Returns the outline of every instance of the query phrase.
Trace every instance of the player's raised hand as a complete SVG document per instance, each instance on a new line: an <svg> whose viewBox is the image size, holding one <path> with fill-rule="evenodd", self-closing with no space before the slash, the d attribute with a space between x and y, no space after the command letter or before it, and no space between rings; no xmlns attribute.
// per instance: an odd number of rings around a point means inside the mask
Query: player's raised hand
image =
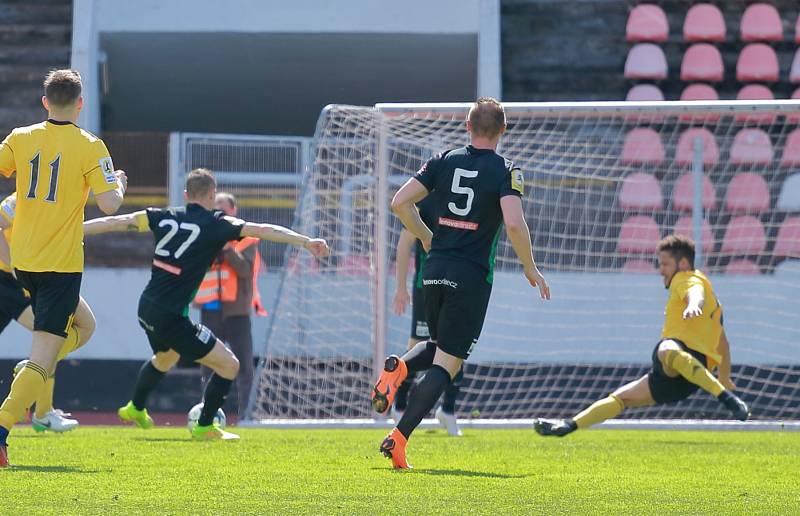
<svg viewBox="0 0 800 516"><path fill-rule="evenodd" d="M407 290L401 288L396 291L393 300L393 310L396 315L402 315L405 313L407 305L410 303L410 296Z"/></svg>
<svg viewBox="0 0 800 516"><path fill-rule="evenodd" d="M330 250L326 241L326 240L319 238L313 238L307 242L304 246L311 254L318 258L322 258L326 257L330 255Z"/></svg>
<svg viewBox="0 0 800 516"><path fill-rule="evenodd" d="M683 311L683 319L688 320L698 316L702 315L702 308L698 305L690 305Z"/></svg>
<svg viewBox="0 0 800 516"><path fill-rule="evenodd" d="M544 277L536 266L524 269L524 274L531 286L539 288L540 296L543 299L550 300L550 289L548 284Z"/></svg>
<svg viewBox="0 0 800 516"><path fill-rule="evenodd" d="M123 191L127 190L128 181L126 173L122 170L116 170L115 173L116 178L118 182L122 185Z"/></svg>

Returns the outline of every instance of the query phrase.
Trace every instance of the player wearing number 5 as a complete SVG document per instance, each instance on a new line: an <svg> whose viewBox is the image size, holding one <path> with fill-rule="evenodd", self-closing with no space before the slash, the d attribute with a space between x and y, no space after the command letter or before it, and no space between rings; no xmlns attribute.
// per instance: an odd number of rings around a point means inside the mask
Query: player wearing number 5
<svg viewBox="0 0 800 516"><path fill-rule="evenodd" d="M42 101L49 118L43 123L15 129L0 145L0 173L7 177L16 172L17 201L15 225L10 247L12 264L19 282L30 294L34 318L31 354L26 366L16 375L7 398L0 408L0 467L8 466L6 440L10 430L40 393L52 372L62 347L79 339L72 322L78 305L84 260L82 227L84 208L91 188L101 210L109 215L116 212L122 202L126 183L124 172L114 172L112 161L102 140L75 125L83 104L81 77L75 70L55 70L46 76Z"/></svg>
<svg viewBox="0 0 800 516"><path fill-rule="evenodd" d="M214 371L206 386L201 414L192 434L195 439L238 439L237 435L226 432L212 422L224 401L239 370L239 363L234 354L207 328L188 319L188 308L207 271L220 252L230 241L250 237L304 247L317 257L326 257L330 251L325 240L307 237L280 226L245 222L215 210L216 183L211 171L197 168L188 174L185 189L186 207L163 209L152 208L126 215L96 219L84 223L86 235L115 231L152 231L156 242L150 280L141 296L138 309L139 322L147 336L154 355L141 369L131 401L119 410L120 419L136 423L141 428L152 428L153 422L146 410L146 398L163 377L178 361L181 356L200 363Z"/></svg>

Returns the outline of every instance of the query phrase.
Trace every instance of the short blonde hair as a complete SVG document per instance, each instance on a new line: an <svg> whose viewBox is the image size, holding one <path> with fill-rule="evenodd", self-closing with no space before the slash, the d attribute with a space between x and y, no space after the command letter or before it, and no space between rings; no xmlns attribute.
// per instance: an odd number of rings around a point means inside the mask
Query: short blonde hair
<svg viewBox="0 0 800 516"><path fill-rule="evenodd" d="M187 196L191 199L196 199L204 197L208 195L216 189L216 182L212 172L204 167L191 170L186 179L185 186Z"/></svg>
<svg viewBox="0 0 800 516"><path fill-rule="evenodd" d="M500 135L506 126L506 118L504 109L500 102L493 98L489 97L479 97L469 111L468 118L472 127L472 135L477 136L491 138L495 138Z"/></svg>

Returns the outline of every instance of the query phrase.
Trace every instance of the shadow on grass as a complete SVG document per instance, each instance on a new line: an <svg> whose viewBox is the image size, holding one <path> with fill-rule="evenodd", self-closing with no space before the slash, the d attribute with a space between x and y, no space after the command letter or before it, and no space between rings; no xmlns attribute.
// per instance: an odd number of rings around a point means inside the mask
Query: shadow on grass
<svg viewBox="0 0 800 516"><path fill-rule="evenodd" d="M487 472L475 471L456 469L418 469L414 468L409 471L403 470L388 470L385 468L374 467L373 470L378 470L402 473L405 474L421 474L437 476L456 476L482 478L505 479L518 479L530 477L530 474L506 474Z"/></svg>
<svg viewBox="0 0 800 516"><path fill-rule="evenodd" d="M649 444L672 445L694 447L728 447L733 446L733 444L724 442L702 441L674 440L664 439L655 440L649 441Z"/></svg>
<svg viewBox="0 0 800 516"><path fill-rule="evenodd" d="M147 442L178 442L189 443L193 442L190 438L173 438L151 437L133 437L132 440Z"/></svg>
<svg viewBox="0 0 800 516"><path fill-rule="evenodd" d="M88 474L96 474L100 472L99 470L89 470L80 468L65 466L46 466L24 465L13 464L7 471L12 472L18 471L44 473L65 473Z"/></svg>

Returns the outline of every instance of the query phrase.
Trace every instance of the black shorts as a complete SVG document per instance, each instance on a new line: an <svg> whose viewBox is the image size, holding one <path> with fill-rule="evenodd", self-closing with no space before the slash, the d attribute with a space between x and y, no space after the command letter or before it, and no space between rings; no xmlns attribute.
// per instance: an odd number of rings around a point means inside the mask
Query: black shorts
<svg viewBox="0 0 800 516"><path fill-rule="evenodd" d="M486 280L487 272L479 266L462 261L429 258L425 266L423 283L425 292L426 316L431 340L437 341L437 347L449 354L467 360L480 335L488 307L492 286Z"/></svg>
<svg viewBox="0 0 800 516"><path fill-rule="evenodd" d="M412 291L412 301L411 334L411 338L417 340L425 340L429 338L430 334L427 322L426 315L424 289L415 286Z"/></svg>
<svg viewBox="0 0 800 516"><path fill-rule="evenodd" d="M193 361L201 359L211 352L216 342L217 338L211 330L201 324L192 322L188 317L165 309L152 302L143 296L139 301L138 316L140 325L145 331L152 349L155 353L173 350L186 359Z"/></svg>
<svg viewBox="0 0 800 516"><path fill-rule="evenodd" d="M666 340L676 342L682 350L690 354L707 367L707 357L703 354L689 348L681 341L674 339L662 339L656 346L652 355L652 369L648 375L648 381L652 397L657 404L661 404L672 403L684 400L700 388L683 377L684 376L670 377L664 373L663 366L657 355L659 345Z"/></svg>
<svg viewBox="0 0 800 516"><path fill-rule="evenodd" d="M34 331L41 331L65 338L73 320L79 302L82 277L82 273L78 272L63 273L59 272L32 272L16 270L16 275L19 282L30 294L34 320Z"/></svg>
<svg viewBox="0 0 800 516"><path fill-rule="evenodd" d="M0 271L0 333L4 330L12 320L16 320L31 303L30 298L18 281L14 277L11 273Z"/></svg>

